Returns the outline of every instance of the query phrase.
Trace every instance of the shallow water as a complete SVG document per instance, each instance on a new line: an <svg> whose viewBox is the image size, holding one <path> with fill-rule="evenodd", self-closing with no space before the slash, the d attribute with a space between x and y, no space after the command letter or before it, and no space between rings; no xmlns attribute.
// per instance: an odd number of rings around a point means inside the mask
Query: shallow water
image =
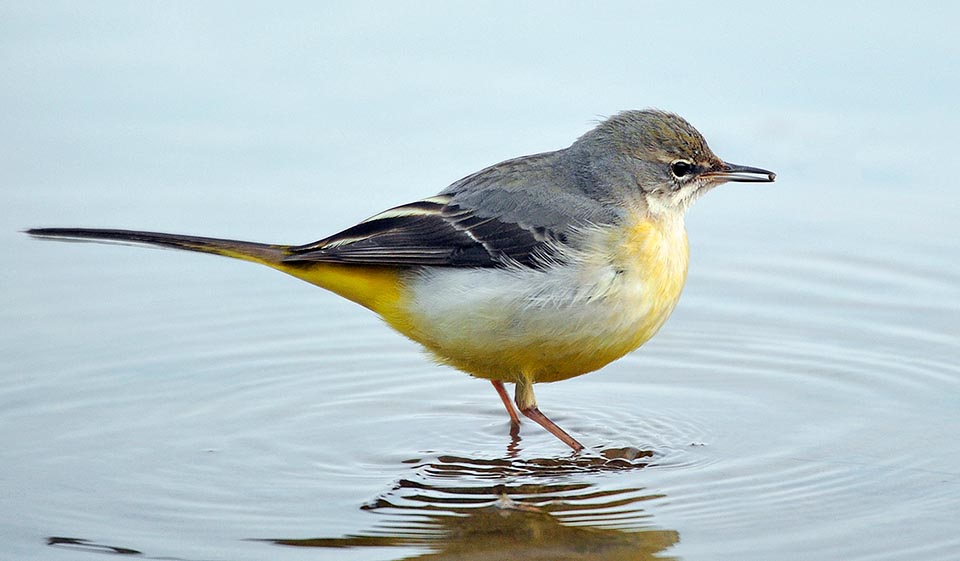
<svg viewBox="0 0 960 561"><path fill-rule="evenodd" d="M253 9L188 11L102 5L83 15L60 7L6 9L4 113L0 283L0 559L73 559L137 553L148 559L604 559L956 559L960 544L960 265L957 249L960 194L944 169L957 149L956 77L930 61L956 59L956 40L931 28L956 18L923 18L880 6L864 21L851 7L773 14L756 7L725 23L743 27L713 47L729 64L703 70L719 89L698 93L695 80L659 58L609 60L625 43L637 53L675 37L668 11L597 21L581 53L567 39L591 13L511 11L518 22L493 38L481 33L502 20L473 11L442 14L368 8L292 15ZM563 146L589 127L593 115L651 104L687 114L724 158L778 171L775 185L725 185L698 202L688 218L692 258L687 288L672 319L644 348L592 375L536 388L542 409L589 448L579 456L529 422L515 434L490 384L437 365L363 309L274 271L214 257L132 247L35 241L16 231L36 225L127 227L297 243L321 237L389 206L431 194L470 171L508 157ZM747 87L752 65L765 64L764 87ZM684 42L669 60L690 60L698 46ZM543 57L529 30L564 57ZM469 75L487 76L490 83L462 87Z"/></svg>

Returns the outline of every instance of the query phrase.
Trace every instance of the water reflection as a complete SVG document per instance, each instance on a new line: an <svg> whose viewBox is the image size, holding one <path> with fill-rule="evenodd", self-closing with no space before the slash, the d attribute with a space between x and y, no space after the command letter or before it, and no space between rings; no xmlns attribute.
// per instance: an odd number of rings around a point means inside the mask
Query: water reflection
<svg viewBox="0 0 960 561"><path fill-rule="evenodd" d="M641 505L647 500L662 497L639 488L613 489L589 481L592 475L643 469L651 460L653 453L629 448L607 449L596 455L555 459L520 459L514 456L500 459L479 459L449 456L411 460L411 474L361 509L379 514L382 520L368 531L357 535L295 539L286 538L265 540L279 545L322 548L395 547L428 548L430 552L401 558L411 560L547 559L556 560L629 560L666 559L658 555L679 541L677 531L656 529Z"/></svg>

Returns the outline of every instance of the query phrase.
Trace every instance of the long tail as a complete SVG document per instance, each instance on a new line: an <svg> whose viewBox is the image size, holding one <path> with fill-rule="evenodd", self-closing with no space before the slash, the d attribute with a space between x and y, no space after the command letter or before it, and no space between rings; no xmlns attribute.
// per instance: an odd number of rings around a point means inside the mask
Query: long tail
<svg viewBox="0 0 960 561"><path fill-rule="evenodd" d="M268 244L234 240L163 233L109 229L59 228L26 229L25 233L38 238L144 244L219 255L266 265L331 291L370 309L378 313L393 325L399 321L397 306L401 292L400 268L315 262L284 262L291 246Z"/></svg>
<svg viewBox="0 0 960 561"><path fill-rule="evenodd" d="M36 237L69 240L84 240L144 244L219 255L260 263L275 267L279 266L289 246L266 244L234 240L152 232L110 229L54 228L39 228L26 230L27 234Z"/></svg>

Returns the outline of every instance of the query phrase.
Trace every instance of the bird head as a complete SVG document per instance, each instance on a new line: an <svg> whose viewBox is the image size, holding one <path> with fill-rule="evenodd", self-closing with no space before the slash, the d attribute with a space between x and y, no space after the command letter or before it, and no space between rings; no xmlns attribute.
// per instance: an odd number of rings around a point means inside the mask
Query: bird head
<svg viewBox="0 0 960 561"><path fill-rule="evenodd" d="M654 215L683 213L700 196L714 187L726 182L773 182L776 174L768 170L725 162L713 153L700 133L684 119L674 114L657 110L624 111L607 119L582 137L571 147L587 154L592 164L594 177L612 178L597 187L607 191L607 196L622 201L642 201L647 211Z"/></svg>

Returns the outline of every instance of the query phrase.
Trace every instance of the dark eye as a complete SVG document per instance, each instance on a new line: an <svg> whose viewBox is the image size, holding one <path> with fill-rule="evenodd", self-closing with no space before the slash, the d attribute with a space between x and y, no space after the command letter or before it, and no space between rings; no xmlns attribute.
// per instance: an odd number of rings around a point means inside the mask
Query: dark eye
<svg viewBox="0 0 960 561"><path fill-rule="evenodd" d="M694 170L693 164L687 161L681 160L677 160L671 164L671 171L675 177L682 178L686 176L691 174Z"/></svg>

